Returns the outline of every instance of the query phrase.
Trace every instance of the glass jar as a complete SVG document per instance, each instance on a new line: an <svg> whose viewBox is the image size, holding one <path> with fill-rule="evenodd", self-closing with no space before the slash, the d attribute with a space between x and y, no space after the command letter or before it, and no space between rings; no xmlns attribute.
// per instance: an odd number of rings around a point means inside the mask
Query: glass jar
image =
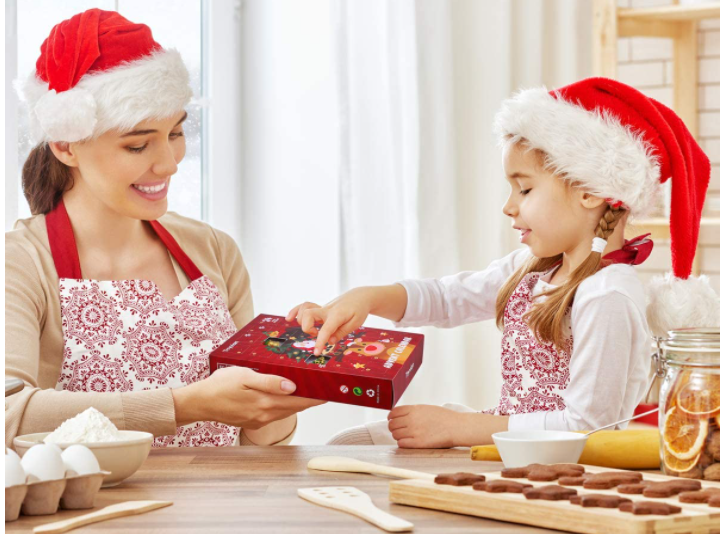
<svg viewBox="0 0 720 534"><path fill-rule="evenodd" d="M667 338L657 339L658 351L655 357L658 377L663 379L660 391L660 413L659 420L661 443L662 472L667 475L720 481L720 329L689 328L671 331Z"/></svg>

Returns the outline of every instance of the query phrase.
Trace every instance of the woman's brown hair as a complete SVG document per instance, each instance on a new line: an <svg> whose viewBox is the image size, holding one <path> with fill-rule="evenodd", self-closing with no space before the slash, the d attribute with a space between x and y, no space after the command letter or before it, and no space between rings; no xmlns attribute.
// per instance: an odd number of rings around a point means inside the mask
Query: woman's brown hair
<svg viewBox="0 0 720 534"><path fill-rule="evenodd" d="M543 342L551 342L557 347L564 347L567 342L563 334L563 322L566 310L572 305L578 287L585 279L593 275L608 264L602 260L602 253L592 251L579 266L571 272L568 279L557 287L543 293L546 299L540 302L534 302L524 318L536 337ZM563 254L547 258L531 258L512 275L500 289L496 302L496 323L499 328L503 328L503 320L508 301L522 279L528 274L534 272L546 272L563 259ZM607 240L612 234L616 226L626 214L626 210L622 208L614 208L608 205L595 230L595 236Z"/></svg>
<svg viewBox="0 0 720 534"><path fill-rule="evenodd" d="M32 149L23 166L22 173L22 184L23 192L28 202L33 215L49 213L56 207L65 192L73 186L73 176L70 168L57 159L47 143L41 143Z"/></svg>

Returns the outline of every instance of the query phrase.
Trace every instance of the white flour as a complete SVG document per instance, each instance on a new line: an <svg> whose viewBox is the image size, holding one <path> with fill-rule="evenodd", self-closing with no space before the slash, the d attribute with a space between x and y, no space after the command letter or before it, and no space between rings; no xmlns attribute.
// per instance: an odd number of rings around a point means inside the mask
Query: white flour
<svg viewBox="0 0 720 534"><path fill-rule="evenodd" d="M45 443L86 443L119 441L121 439L115 425L104 415L96 409L91 407L74 417L65 421L53 432L43 439Z"/></svg>

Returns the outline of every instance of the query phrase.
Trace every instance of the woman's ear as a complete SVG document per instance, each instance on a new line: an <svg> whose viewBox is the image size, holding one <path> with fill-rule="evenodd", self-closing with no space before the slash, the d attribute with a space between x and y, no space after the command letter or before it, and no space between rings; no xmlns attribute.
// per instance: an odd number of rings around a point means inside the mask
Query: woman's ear
<svg viewBox="0 0 720 534"><path fill-rule="evenodd" d="M57 159L68 167L78 167L77 155L75 151L75 146L73 143L63 142L49 142L48 144L51 150Z"/></svg>
<svg viewBox="0 0 720 534"><path fill-rule="evenodd" d="M585 208L590 209L594 209L599 207L603 205L606 201L602 198L594 196L588 193L583 193L581 199L581 203Z"/></svg>

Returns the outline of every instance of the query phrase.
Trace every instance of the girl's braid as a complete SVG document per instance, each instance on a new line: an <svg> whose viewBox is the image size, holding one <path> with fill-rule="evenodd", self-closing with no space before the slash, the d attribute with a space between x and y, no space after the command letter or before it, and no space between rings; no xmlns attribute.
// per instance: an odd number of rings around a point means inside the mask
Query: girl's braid
<svg viewBox="0 0 720 534"><path fill-rule="evenodd" d="M607 209L601 218L595 231L595 236L607 240L612 234L616 226L622 218L625 210L621 207L614 208L608 205Z"/></svg>

